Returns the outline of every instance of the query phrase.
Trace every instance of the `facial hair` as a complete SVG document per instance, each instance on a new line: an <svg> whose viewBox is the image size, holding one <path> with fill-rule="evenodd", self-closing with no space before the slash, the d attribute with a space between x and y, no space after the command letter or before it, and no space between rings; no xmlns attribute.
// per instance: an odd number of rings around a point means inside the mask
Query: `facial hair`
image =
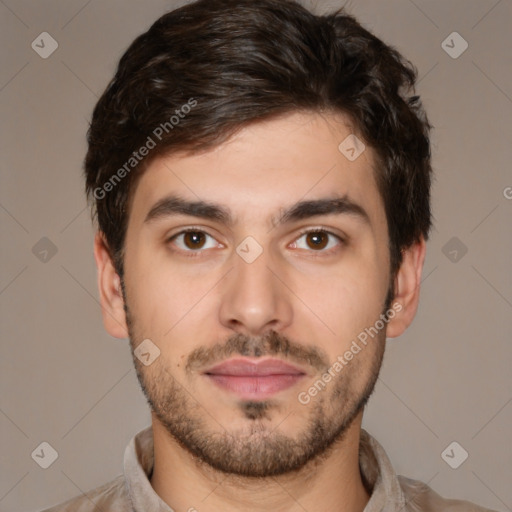
<svg viewBox="0 0 512 512"><path fill-rule="evenodd" d="M125 308L133 359L140 384L151 409L170 436L199 461L225 474L259 478L286 474L304 468L307 464L320 461L330 454L336 443L340 442L357 415L363 409L374 389L382 362L385 343L385 330L381 331L361 353L356 355L308 405L296 404L296 409L304 419L302 430L294 437L279 431L279 425L271 427L269 422L279 409L278 403L271 399L258 401L240 400L237 405L249 425L236 429L220 424L172 373L159 356L148 368L134 355L134 350L143 337L138 335L134 320L125 300ZM186 375L194 375L195 370L234 356L258 357L275 356L287 361L313 367L320 378L331 365L326 354L318 348L301 345L272 330L260 337L251 337L238 333L222 343L207 347L198 347L187 356L185 365Z"/></svg>

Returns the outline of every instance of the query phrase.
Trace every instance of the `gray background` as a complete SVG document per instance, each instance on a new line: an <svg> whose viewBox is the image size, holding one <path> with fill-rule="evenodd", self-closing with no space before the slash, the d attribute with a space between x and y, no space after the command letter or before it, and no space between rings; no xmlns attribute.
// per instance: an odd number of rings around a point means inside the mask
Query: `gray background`
<svg viewBox="0 0 512 512"><path fill-rule="evenodd" d="M2 62L0 88L2 176L0 202L2 257L0 296L2 324L0 419L1 451L0 510L10 512L40 509L86 491L121 474L123 451L131 437L150 422L148 409L136 379L127 342L109 337L102 328L92 251L93 231L84 198L81 171L87 125L93 106L106 85L122 52L132 39L178 2L123 0L0 0ZM347 7L368 28L401 51L420 69L419 90L435 129L433 136L435 228L428 245L421 304L415 323L402 338L390 340L381 376L365 417L364 426L384 445L398 473L427 482L442 495L468 499L501 511L512 510L512 477L510 346L512 295L510 218L512 189L510 123L512 111L511 0L448 1L402 0L352 0ZM455 440L470 454L458 469L451 469L440 454ZM45 30L58 42L58 48L47 60L40 57L30 45ZM42 469L30 455L45 440L58 452L58 459L47 469ZM455 30L470 44L467 50L455 60L440 45ZM320 12L342 2L316 2ZM450 454L455 462L462 455L458 448ZM53 256L49 245L46 236L58 250Z"/></svg>

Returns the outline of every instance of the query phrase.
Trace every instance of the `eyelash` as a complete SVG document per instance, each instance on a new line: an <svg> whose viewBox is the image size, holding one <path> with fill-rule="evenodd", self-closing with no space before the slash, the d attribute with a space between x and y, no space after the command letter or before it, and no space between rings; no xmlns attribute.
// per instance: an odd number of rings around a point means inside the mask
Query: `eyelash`
<svg viewBox="0 0 512 512"><path fill-rule="evenodd" d="M323 227L319 227L317 228L309 228L300 232L298 236L294 241L295 242L304 236L310 233L323 233L332 237L338 240L339 244L335 247L327 250L311 251L313 253L312 257L321 257L322 255L331 254L340 249L340 246L346 245L346 240L340 236L335 234ZM202 229L193 227L182 230L168 238L167 243L171 243L179 236L189 233L200 233L205 235L214 239L214 237ZM200 257L205 250L197 249L199 250L193 250L173 249L173 252L185 253L186 257Z"/></svg>

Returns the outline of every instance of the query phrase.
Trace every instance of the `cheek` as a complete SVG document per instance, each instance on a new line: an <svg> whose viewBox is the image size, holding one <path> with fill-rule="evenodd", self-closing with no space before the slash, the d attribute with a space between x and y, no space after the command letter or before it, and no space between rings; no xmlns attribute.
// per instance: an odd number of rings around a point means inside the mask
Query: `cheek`
<svg viewBox="0 0 512 512"><path fill-rule="evenodd" d="M190 338L190 332L203 324L204 319L212 316L213 311L205 309L212 306L206 299L220 277L212 270L200 272L192 269L192 265L186 268L171 264L164 254L157 256L147 248L131 255L126 266L126 280L128 304L138 335L153 339L167 351L177 352L191 347L180 346Z"/></svg>
<svg viewBox="0 0 512 512"><path fill-rule="evenodd" d="M169 267L160 262L146 250L142 250L143 244L130 246L129 242L127 242L125 265L125 281L128 307L138 336L159 339L168 331L177 320L173 317L178 314L176 304L180 295L176 291L178 284Z"/></svg>
<svg viewBox="0 0 512 512"><path fill-rule="evenodd" d="M388 287L388 275L383 269L384 265L366 261L355 257L352 262L337 268L332 267L325 275L316 274L314 278L302 276L302 283L297 282L297 289L302 290L300 294L301 298L306 305L319 316L322 321L329 329L330 334L328 352L338 355L360 333L366 328L373 325L381 314Z"/></svg>

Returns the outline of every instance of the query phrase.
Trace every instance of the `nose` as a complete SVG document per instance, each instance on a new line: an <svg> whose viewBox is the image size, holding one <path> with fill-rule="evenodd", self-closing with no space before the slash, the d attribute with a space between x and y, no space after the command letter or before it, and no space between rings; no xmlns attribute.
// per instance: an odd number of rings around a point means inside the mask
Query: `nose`
<svg viewBox="0 0 512 512"><path fill-rule="evenodd" d="M251 336L260 336L271 329L279 331L290 325L293 315L291 300L291 292L285 285L286 279L283 273L264 251L255 261L248 263L237 254L233 254L234 268L223 281L221 303L219 311L220 321L224 326L236 332Z"/></svg>

